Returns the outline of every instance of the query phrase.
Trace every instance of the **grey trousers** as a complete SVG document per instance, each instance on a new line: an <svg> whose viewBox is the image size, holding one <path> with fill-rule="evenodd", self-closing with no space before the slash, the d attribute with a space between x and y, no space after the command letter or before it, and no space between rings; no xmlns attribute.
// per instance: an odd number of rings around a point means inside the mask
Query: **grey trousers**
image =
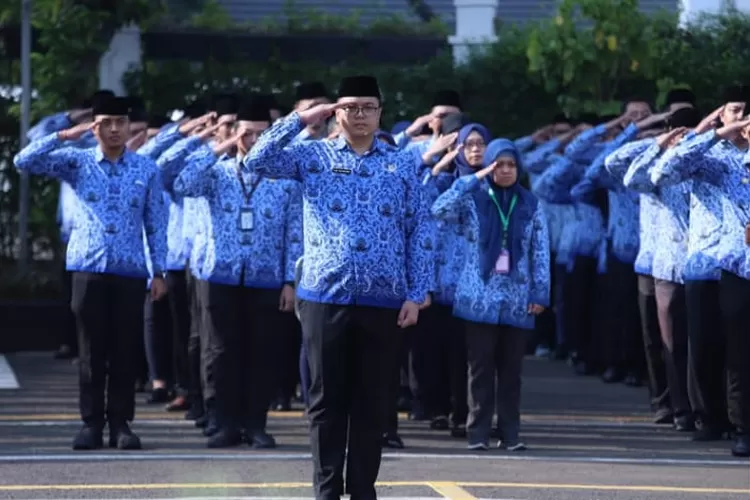
<svg viewBox="0 0 750 500"><path fill-rule="evenodd" d="M475 323L466 321L466 338L468 369L469 415L467 421L468 440L470 444L488 443L491 436L493 415L497 409L498 425L503 442L507 444L515 444L519 441L521 384L522 367L528 333L526 330L506 326Z"/></svg>

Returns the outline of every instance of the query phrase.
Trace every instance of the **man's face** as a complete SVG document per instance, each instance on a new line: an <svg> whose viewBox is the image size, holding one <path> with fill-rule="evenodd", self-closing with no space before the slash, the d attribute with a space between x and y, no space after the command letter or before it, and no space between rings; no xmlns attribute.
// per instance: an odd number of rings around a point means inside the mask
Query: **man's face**
<svg viewBox="0 0 750 500"><path fill-rule="evenodd" d="M129 126L130 136L131 138L142 132L147 130L148 126L147 122L138 121L138 122L131 121Z"/></svg>
<svg viewBox="0 0 750 500"><path fill-rule="evenodd" d="M130 137L130 123L127 115L97 115L95 118L95 125L93 129L95 136L103 147L108 148L117 148L124 147L127 141Z"/></svg>
<svg viewBox="0 0 750 500"><path fill-rule="evenodd" d="M724 125L729 125L736 122L741 120L743 117L746 105L742 102L729 102L725 104L725 105L720 115L720 119Z"/></svg>
<svg viewBox="0 0 750 500"><path fill-rule="evenodd" d="M336 110L336 115L337 123L352 137L364 137L372 135L377 129L380 123L381 109L379 99L372 97L345 97L338 100L344 107Z"/></svg>
<svg viewBox="0 0 750 500"><path fill-rule="evenodd" d="M238 127L244 128L245 133L240 140L242 144L238 144L239 149L244 153L249 152L255 144L260 136L266 129L270 127L270 123L266 121L241 121L236 123Z"/></svg>
<svg viewBox="0 0 750 500"><path fill-rule="evenodd" d="M222 142L230 138L232 134L233 119L233 115L222 115L219 119L220 126L216 131L216 137L219 142Z"/></svg>
<svg viewBox="0 0 750 500"><path fill-rule="evenodd" d="M644 119L651 115L651 109L649 103L645 102L638 101L629 102L626 106L625 113L629 118L631 123L634 123Z"/></svg>

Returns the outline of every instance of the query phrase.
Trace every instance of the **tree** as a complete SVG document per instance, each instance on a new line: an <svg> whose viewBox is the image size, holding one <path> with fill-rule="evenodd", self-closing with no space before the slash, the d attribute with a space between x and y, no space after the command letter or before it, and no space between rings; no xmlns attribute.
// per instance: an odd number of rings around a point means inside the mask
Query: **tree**
<svg viewBox="0 0 750 500"><path fill-rule="evenodd" d="M641 82L653 80L659 62L651 44L657 27L665 22L677 25L677 18L661 16L653 18L644 15L639 9L638 0L562 0L554 18L541 24L531 33L527 52L530 72L543 82L548 92L558 95L567 111L577 111L587 108L595 108L601 112L603 103L611 103Z"/></svg>

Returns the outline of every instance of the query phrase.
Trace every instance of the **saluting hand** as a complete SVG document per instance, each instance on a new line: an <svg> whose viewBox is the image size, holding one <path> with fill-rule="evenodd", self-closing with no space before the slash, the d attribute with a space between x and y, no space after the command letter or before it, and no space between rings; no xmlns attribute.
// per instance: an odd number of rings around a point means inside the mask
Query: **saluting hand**
<svg viewBox="0 0 750 500"><path fill-rule="evenodd" d="M91 122L87 123L82 123L68 129L58 132L58 139L65 141L75 141L81 138L84 134L90 130L95 126L96 122Z"/></svg>
<svg viewBox="0 0 750 500"><path fill-rule="evenodd" d="M678 127L673 129L668 132L663 134L657 138L657 144L659 148L664 149L669 148L673 146L687 133L688 129L685 127Z"/></svg>
<svg viewBox="0 0 750 500"><path fill-rule="evenodd" d="M406 328L417 324L418 320L419 313L420 307L417 303L406 300L403 304L398 316L397 325L402 328Z"/></svg>
<svg viewBox="0 0 750 500"><path fill-rule="evenodd" d="M299 117L305 125L311 125L319 123L329 118L336 110L345 106L345 103L333 103L331 104L320 104L298 113Z"/></svg>

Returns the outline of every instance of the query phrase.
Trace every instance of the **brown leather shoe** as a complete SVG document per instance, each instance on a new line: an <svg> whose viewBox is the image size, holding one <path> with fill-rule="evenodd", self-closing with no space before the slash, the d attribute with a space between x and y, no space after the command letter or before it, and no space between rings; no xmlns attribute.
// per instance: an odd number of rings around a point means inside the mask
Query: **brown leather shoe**
<svg viewBox="0 0 750 500"><path fill-rule="evenodd" d="M165 410L169 412L175 412L186 411L191 407L187 400L184 396L177 396L170 402L165 406Z"/></svg>

